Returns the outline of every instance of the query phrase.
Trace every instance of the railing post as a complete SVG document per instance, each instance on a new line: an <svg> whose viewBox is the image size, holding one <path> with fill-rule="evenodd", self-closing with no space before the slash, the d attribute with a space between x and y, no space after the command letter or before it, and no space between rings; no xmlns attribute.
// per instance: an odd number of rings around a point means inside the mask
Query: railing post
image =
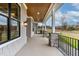
<svg viewBox="0 0 79 59"><path fill-rule="evenodd" d="M59 47L59 40L60 38L58 33L58 35L58 49Z"/></svg>
<svg viewBox="0 0 79 59"><path fill-rule="evenodd" d="M78 41L78 57L79 55L79 39Z"/></svg>

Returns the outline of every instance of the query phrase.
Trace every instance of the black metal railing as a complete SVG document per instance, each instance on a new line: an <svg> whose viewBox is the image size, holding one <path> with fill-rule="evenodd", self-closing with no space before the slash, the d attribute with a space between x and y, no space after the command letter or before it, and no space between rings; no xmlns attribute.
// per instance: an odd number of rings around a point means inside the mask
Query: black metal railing
<svg viewBox="0 0 79 59"><path fill-rule="evenodd" d="M58 47L65 55L72 56L79 56L79 39L74 38L62 35L58 35Z"/></svg>

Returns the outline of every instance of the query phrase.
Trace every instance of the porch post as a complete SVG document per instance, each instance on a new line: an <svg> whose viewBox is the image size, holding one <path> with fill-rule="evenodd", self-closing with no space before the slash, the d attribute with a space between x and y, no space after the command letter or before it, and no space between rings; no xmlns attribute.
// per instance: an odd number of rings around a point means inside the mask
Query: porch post
<svg viewBox="0 0 79 59"><path fill-rule="evenodd" d="M55 13L53 9L52 11L52 15L51 13L52 19L52 33L55 33Z"/></svg>
<svg viewBox="0 0 79 59"><path fill-rule="evenodd" d="M42 33L43 35L44 27L43 22L41 28L42 26Z"/></svg>
<svg viewBox="0 0 79 59"><path fill-rule="evenodd" d="M45 27L44 25L44 32L46 29L46 23L44 23Z"/></svg>
<svg viewBox="0 0 79 59"><path fill-rule="evenodd" d="M43 37L44 37L46 29L46 23L42 24L44 25L43 32Z"/></svg>
<svg viewBox="0 0 79 59"><path fill-rule="evenodd" d="M37 28L38 24L36 22L35 24L35 34L37 34Z"/></svg>

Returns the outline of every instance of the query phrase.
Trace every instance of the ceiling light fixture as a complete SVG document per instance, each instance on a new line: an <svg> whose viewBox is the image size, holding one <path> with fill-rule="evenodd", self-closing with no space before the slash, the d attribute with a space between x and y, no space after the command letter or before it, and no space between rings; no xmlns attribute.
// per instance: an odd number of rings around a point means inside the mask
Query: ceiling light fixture
<svg viewBox="0 0 79 59"><path fill-rule="evenodd" d="M41 12L37 12L37 15L41 14L39 13Z"/></svg>

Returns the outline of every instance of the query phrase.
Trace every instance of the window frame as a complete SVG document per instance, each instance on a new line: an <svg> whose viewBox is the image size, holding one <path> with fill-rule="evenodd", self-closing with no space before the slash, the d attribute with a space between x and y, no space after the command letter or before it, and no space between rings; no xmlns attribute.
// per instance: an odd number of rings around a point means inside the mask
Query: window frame
<svg viewBox="0 0 79 59"><path fill-rule="evenodd" d="M10 18L10 21L13 20L17 22L19 27L19 35L17 37L15 37L11 39L11 30L10 30L10 40L12 40L17 38L20 37L20 22L12 18ZM11 27L11 22L10 22L10 27ZM11 29L11 28L10 29Z"/></svg>
<svg viewBox="0 0 79 59"><path fill-rule="evenodd" d="M0 14L2 16L7 18L7 31L8 29L8 16L4 15L5 14ZM7 33L7 40L3 42L0 43L1 44L6 43L4 42L8 42L8 30Z"/></svg>
<svg viewBox="0 0 79 59"><path fill-rule="evenodd" d="M20 9L21 9L19 5L19 4L16 3L17 7L18 5L19 11L19 19L17 20L16 18L12 17L11 16L11 9L12 5L13 4L9 3L10 4L9 9L10 7L10 17L9 21L11 21L11 19L17 22L18 22L19 30L19 36L15 37L11 39L11 30L10 31L9 35L10 33L9 39L12 40L16 39L16 38L20 37L20 31L21 33L20 28ZM11 23L11 22L9 22L10 25L8 26L11 27ZM8 28L10 29L12 28Z"/></svg>
<svg viewBox="0 0 79 59"><path fill-rule="evenodd" d="M19 10L18 11L19 17L18 21L16 18L12 18L11 15L11 9L12 5L11 4L13 3L8 3L8 15L5 13L0 13L0 15L6 17L7 19L7 40L3 42L0 43L0 46L2 44L10 41L20 37L20 31L21 33L20 28L21 28L20 25L20 13L21 15L20 11L21 9L18 3L15 4L17 5ZM17 22L18 24L19 30L18 28L19 32L19 35L11 39L11 34L10 36L11 32L11 28L10 30L11 23L11 19Z"/></svg>

